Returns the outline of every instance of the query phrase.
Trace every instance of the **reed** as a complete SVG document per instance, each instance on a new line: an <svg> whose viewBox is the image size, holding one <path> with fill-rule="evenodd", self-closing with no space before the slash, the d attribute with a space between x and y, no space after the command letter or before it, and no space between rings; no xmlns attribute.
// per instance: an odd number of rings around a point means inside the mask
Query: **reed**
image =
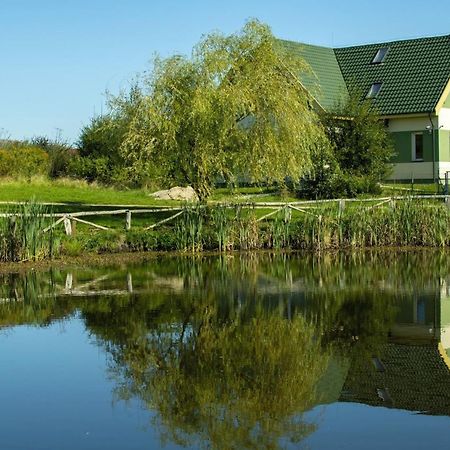
<svg viewBox="0 0 450 450"><path fill-rule="evenodd" d="M174 228L163 228L156 233L173 233L174 237L172 249L195 253L205 249L223 252L234 250L249 250L261 248L276 249L305 249L318 251L332 249L379 247L443 247L450 246L450 210L443 204L405 199L374 208L362 205L349 207L342 211L335 207L327 205L301 212L289 210L288 206L265 221L257 222L255 210L237 205L207 207L193 206L186 206ZM169 250L171 243L162 247L155 238L155 250Z"/></svg>
<svg viewBox="0 0 450 450"><path fill-rule="evenodd" d="M168 223L157 229L148 231L136 229L132 232L88 235L80 231L79 236L70 238L79 252L149 251L154 250L162 251L175 250L192 253L208 250L223 252L234 250L275 249L305 249L315 251L334 249L381 247L450 247L450 210L444 203L405 199L374 207L359 205L350 205L343 210L325 205L300 211L287 207L263 221L257 221L257 210L239 205L224 205L208 207L201 205L184 205L183 213L174 224ZM61 247L58 233L44 233L46 208L31 202L13 210L15 215L0 219L0 261L16 261L40 259L55 256L62 248L67 250L68 239Z"/></svg>
<svg viewBox="0 0 450 450"><path fill-rule="evenodd" d="M183 206L183 213L177 221L174 229L176 246L177 250L184 251L188 251L193 253L198 252L203 250L204 242L204 231L205 209L200 205L193 205L187 204Z"/></svg>
<svg viewBox="0 0 450 450"><path fill-rule="evenodd" d="M0 261L7 262L11 262L49 258L53 257L58 252L58 240L53 231L46 233L43 232L47 222L44 216L49 211L46 207L31 201L9 210L10 216L0 218Z"/></svg>
<svg viewBox="0 0 450 450"><path fill-rule="evenodd" d="M359 206L341 212L330 210L315 210L314 215L310 214L301 217L296 220L291 239L295 248L321 249L330 248L357 248L385 246L398 246L442 247L450 245L450 212L446 206L441 204L431 204L419 201L403 200L389 205L375 208L370 208Z"/></svg>
<svg viewBox="0 0 450 450"><path fill-rule="evenodd" d="M235 205L235 217L234 224L235 228L234 233L234 240L236 248L243 250L251 250L260 248L262 239L261 232L255 213L254 209L246 208L242 208L242 205Z"/></svg>
<svg viewBox="0 0 450 450"><path fill-rule="evenodd" d="M219 205L210 209L210 218L211 222L217 242L218 249L220 252L232 249L233 247L233 240L232 236L233 230L233 221L229 214L229 208L227 208L227 205Z"/></svg>

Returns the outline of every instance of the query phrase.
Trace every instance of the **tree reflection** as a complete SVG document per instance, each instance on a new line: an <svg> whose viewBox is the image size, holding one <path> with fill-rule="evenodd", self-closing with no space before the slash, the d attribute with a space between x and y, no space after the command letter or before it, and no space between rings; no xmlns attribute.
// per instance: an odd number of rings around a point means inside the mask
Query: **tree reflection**
<svg viewBox="0 0 450 450"><path fill-rule="evenodd" d="M120 384L116 394L122 399L138 396L150 408L158 412L157 421L166 438L184 445L200 442L217 449L250 448L277 448L281 437L297 442L314 430L315 426L302 420L301 413L313 407L318 401L316 385L327 368L330 353L322 347L314 326L298 314L289 321L277 314L259 310L255 316L245 321L240 314L226 320L218 316L217 309L212 304L197 309L181 323L160 324L138 340L124 342L110 349L114 357L114 372Z"/></svg>

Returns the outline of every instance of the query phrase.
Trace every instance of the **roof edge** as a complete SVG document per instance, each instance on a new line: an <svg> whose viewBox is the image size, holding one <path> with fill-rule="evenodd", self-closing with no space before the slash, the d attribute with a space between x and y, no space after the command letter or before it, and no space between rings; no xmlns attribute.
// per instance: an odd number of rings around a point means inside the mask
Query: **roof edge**
<svg viewBox="0 0 450 450"><path fill-rule="evenodd" d="M349 49L361 47L365 47L375 45L392 45L390 44L409 42L425 40L433 39L448 38L450 42L450 34L445 34L441 35L424 36L413 38L407 38L381 42L371 42L360 44L345 46L333 47L333 50Z"/></svg>
<svg viewBox="0 0 450 450"><path fill-rule="evenodd" d="M289 43L302 46L314 47L317 48L329 50L333 51L335 49L332 47L325 46L319 45L306 43L287 39L275 38L278 41Z"/></svg>

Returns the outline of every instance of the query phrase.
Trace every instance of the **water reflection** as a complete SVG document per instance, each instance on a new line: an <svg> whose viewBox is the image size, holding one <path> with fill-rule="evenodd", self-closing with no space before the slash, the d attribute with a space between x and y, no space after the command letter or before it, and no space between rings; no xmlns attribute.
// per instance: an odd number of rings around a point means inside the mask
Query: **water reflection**
<svg viewBox="0 0 450 450"><path fill-rule="evenodd" d="M450 351L450 255L426 252L395 253L383 252L318 256L260 254L220 257L177 258L156 260L141 266L75 269L0 275L0 326L7 328L22 324L48 325L54 321L80 317L95 342L109 354L109 372L116 382L115 396L120 399L139 398L149 410L155 411L154 422L164 439L185 445L219 448L276 448L287 442L300 442L321 425L310 421L304 414L316 405L340 401L390 407L432 414L450 415L450 381L448 359Z"/></svg>

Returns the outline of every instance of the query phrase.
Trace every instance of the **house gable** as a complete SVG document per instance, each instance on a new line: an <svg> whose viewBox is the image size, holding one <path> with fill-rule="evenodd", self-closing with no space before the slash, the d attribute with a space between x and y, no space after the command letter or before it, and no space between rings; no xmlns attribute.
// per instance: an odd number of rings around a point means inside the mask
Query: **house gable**
<svg viewBox="0 0 450 450"><path fill-rule="evenodd" d="M299 75L300 80L304 87L314 98L321 108L329 111L334 108L348 96L347 88L336 58L333 49L324 47L304 44L283 40L278 40L284 50L293 56L297 56L303 58L311 68L311 72L306 72Z"/></svg>

